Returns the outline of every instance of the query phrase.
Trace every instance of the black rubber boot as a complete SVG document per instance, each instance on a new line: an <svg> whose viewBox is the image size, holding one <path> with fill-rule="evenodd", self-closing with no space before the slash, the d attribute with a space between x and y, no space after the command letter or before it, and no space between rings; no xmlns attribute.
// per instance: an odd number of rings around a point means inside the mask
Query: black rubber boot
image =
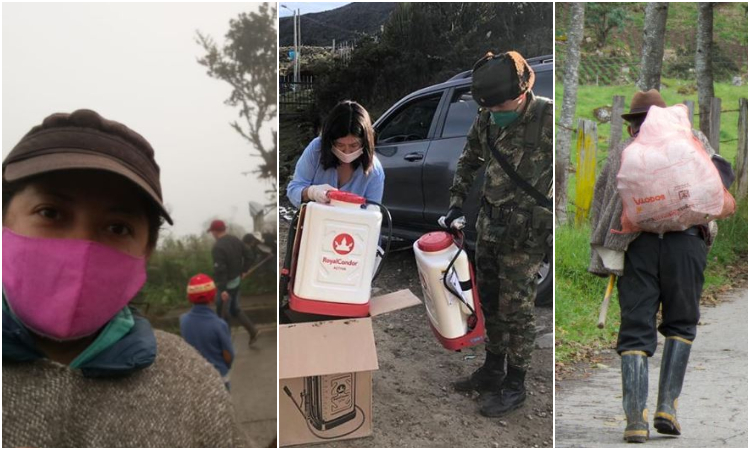
<svg viewBox="0 0 750 450"><path fill-rule="evenodd" d="M471 376L456 382L452 384L455 390L461 392L469 392L476 391L481 393L486 392L499 392L506 374L505 365L505 354L496 354L486 351L486 355L484 365L473 372Z"/></svg>
<svg viewBox="0 0 750 450"><path fill-rule="evenodd" d="M483 416L490 417L500 417L522 406L526 399L525 382L526 370L508 365L508 371L500 391L487 394L482 400L482 404L480 408L480 412Z"/></svg>
<svg viewBox="0 0 750 450"><path fill-rule="evenodd" d="M624 439L629 443L644 443L649 439L648 418L648 412L646 405L648 394L648 359L646 353L641 351L626 351L621 354L621 365L623 396L623 406L627 420L627 424L624 434Z"/></svg>
<svg viewBox="0 0 750 450"><path fill-rule="evenodd" d="M670 435L681 435L681 428L677 420L677 411L678 398L681 392L692 343L687 340L676 337L668 337L665 342L663 352L660 375L657 407L654 419L654 426L659 433Z"/></svg>
<svg viewBox="0 0 750 450"><path fill-rule="evenodd" d="M252 345L256 340L259 333L255 325L250 319L243 311L239 310L237 315L235 317L242 327L248 332L249 336L249 345Z"/></svg>

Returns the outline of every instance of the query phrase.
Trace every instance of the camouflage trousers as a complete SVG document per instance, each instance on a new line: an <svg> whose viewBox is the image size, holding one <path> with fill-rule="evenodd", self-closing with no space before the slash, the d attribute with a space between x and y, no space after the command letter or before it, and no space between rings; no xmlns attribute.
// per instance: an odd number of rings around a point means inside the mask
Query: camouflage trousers
<svg viewBox="0 0 750 450"><path fill-rule="evenodd" d="M492 242L482 239L481 232L477 241L475 260L478 288L485 320L487 337L486 350L496 354L507 353L509 365L525 369L529 367L536 337L534 313L534 302L537 288L536 275L544 257L544 250L522 248L516 249L504 242Z"/></svg>

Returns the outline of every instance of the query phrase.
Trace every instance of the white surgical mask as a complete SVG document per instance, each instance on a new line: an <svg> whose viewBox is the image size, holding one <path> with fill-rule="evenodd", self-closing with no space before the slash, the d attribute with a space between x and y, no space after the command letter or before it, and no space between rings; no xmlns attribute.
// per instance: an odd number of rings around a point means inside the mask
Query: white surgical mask
<svg viewBox="0 0 750 450"><path fill-rule="evenodd" d="M341 151L334 147L331 148L333 152L341 162L346 163L350 163L354 161L358 158L363 154L363 149L361 148L358 150L348 154Z"/></svg>

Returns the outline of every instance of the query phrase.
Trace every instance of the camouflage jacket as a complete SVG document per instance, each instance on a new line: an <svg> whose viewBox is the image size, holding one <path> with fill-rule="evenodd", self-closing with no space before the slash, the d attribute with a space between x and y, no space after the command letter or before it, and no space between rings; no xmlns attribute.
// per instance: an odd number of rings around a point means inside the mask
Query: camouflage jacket
<svg viewBox="0 0 750 450"><path fill-rule="evenodd" d="M553 117L551 100L529 94L528 102L520 118L504 130L492 123L490 113L486 108L481 109L468 133L466 145L459 160L451 189L450 207L461 207L475 179L477 170L486 164L482 194L491 205L498 206L512 206L530 210L537 205L536 201L512 181L492 155L487 138L487 130L489 126L489 135L497 149L509 162L520 176L548 198L552 196L553 150ZM544 110L538 148L533 151L528 151L524 148L526 128L534 119L534 102L545 102L549 105Z"/></svg>

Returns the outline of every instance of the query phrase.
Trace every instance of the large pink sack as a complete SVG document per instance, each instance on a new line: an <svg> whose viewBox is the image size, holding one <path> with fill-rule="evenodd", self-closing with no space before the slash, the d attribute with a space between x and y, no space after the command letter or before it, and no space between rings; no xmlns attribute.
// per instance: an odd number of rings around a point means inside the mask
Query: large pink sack
<svg viewBox="0 0 750 450"><path fill-rule="evenodd" d="M725 217L734 212L735 206L733 197L725 190L718 172L699 140L693 136L686 106L681 104L666 108L651 107L636 139L622 153L617 188L623 203L623 211L621 219L623 233L643 231L658 233L684 230L694 225L705 224L717 218Z"/></svg>

